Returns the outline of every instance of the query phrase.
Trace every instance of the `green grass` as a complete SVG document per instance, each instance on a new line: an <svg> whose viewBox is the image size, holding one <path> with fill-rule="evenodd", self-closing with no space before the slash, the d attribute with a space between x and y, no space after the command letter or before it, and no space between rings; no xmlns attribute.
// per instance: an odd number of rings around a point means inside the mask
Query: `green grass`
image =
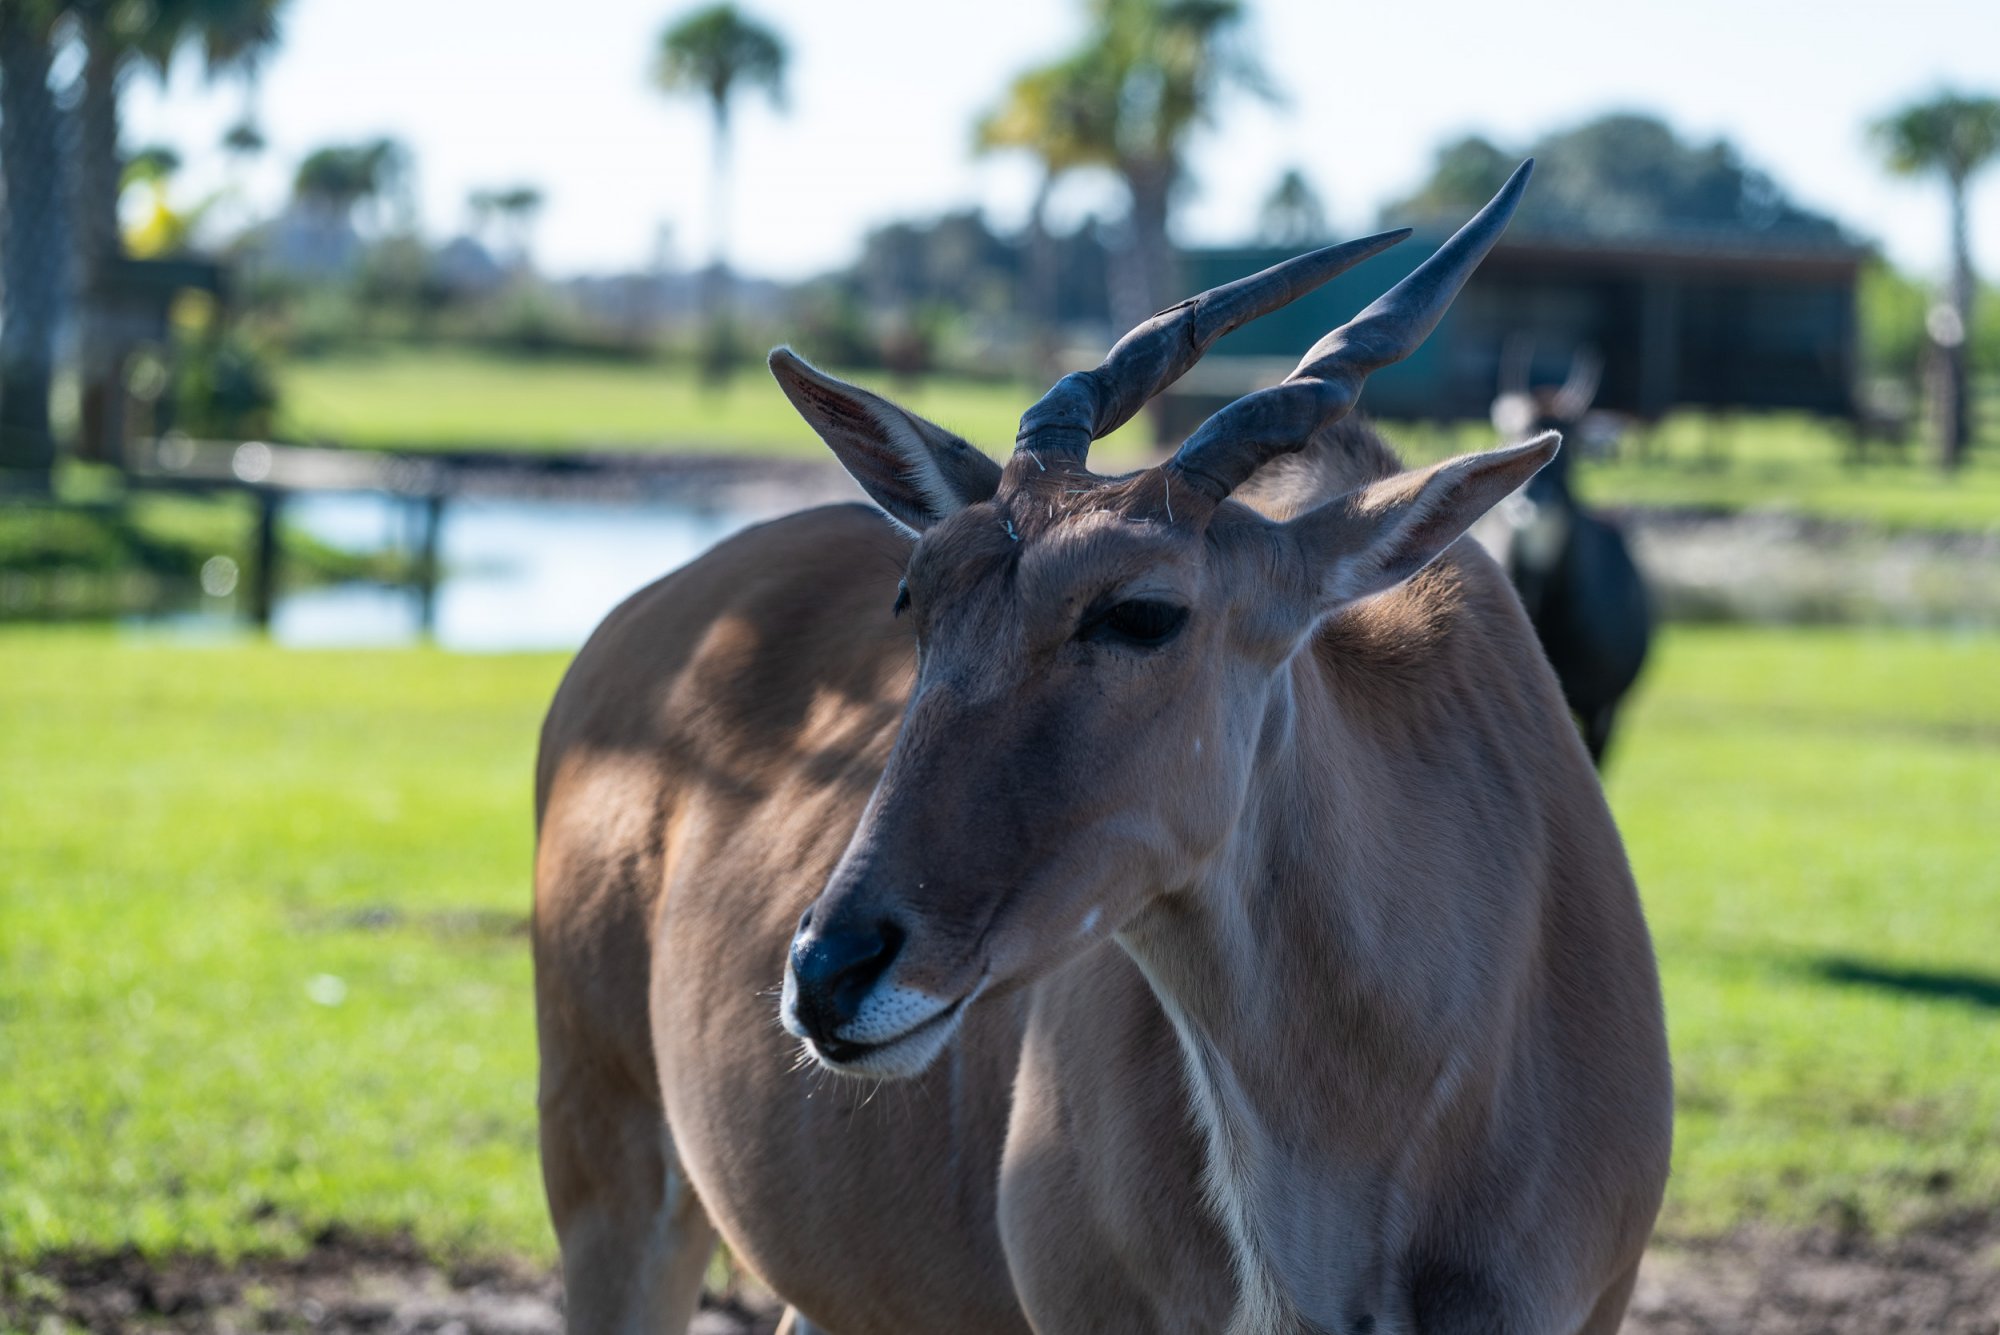
<svg viewBox="0 0 2000 1335"><path fill-rule="evenodd" d="M1748 1214L1799 1223L1838 1203L1890 1228L1949 1202L1990 1202L2000 1190L2000 804L2000 638L1816 631L1677 631L1667 637L1612 768L1609 785L1652 921L1666 988L1679 1104L1678 1146L1667 1220L1677 1231L1712 1232Z"/></svg>
<svg viewBox="0 0 2000 1335"><path fill-rule="evenodd" d="M1904 461L1883 458L1877 449L1862 463L1849 462L1846 445L1821 424L1781 416L1722 428L1720 462L1702 437L1706 425L1692 418L1669 419L1658 432L1657 456L1591 464L1583 470L1585 495L1602 504L1789 511L1823 518L1863 520L1888 527L1986 530L2000 527L2000 453L1988 448L1955 477L1927 465L1925 447L1913 445Z"/></svg>
<svg viewBox="0 0 2000 1335"><path fill-rule="evenodd" d="M188 647L81 632L0 633L0 1261L59 1247L286 1248L334 1220L360 1229L412 1228L428 1246L548 1256L535 1157L530 973L522 935L530 862L529 770L535 725L562 666L560 657L455 657L432 652L306 653L258 646ZM1665 641L1614 761L1611 788L1651 914L1664 967L1682 1113L1668 1227L1708 1233L1748 1216L1798 1224L1836 1207L1889 1229L1927 1212L2000 1194L2000 637L1677 628Z"/></svg>
<svg viewBox="0 0 2000 1335"><path fill-rule="evenodd" d="M688 365L547 356L511 356L487 351L416 346L399 346L289 363L282 372L280 432L290 438L381 448L426 449L491 448L657 449L694 452L755 452L780 457L824 457L825 447L798 416L761 364L750 362L720 388L703 386ZM1011 447L1020 415L1044 387L937 376L902 384L876 373L851 373L853 378L959 433L992 453ZM1129 430L1105 442L1113 458L1138 446Z"/></svg>
<svg viewBox="0 0 2000 1335"><path fill-rule="evenodd" d="M1647 439L1629 438L1617 458L1587 460L1577 469L1582 495L1596 504L1781 511L1823 518L1857 520L1887 527L1984 530L2000 527L2000 447L1988 446L1954 477L1929 466L1928 445L1913 441L1900 459L1875 444L1864 462L1853 462L1850 444L1831 425L1796 415L1747 416L1717 423L1692 413L1667 418ZM1384 430L1414 461L1493 445L1491 430L1473 424L1447 431L1391 425Z"/></svg>
<svg viewBox="0 0 2000 1335"><path fill-rule="evenodd" d="M695 452L752 452L784 457L819 457L824 450L760 367L751 364L720 390L704 390L687 367L566 357L507 356L487 351L405 345L289 363L281 374L281 431L286 437L380 448L662 449ZM1822 422L1782 415L1738 418L1718 428L1690 414L1667 420L1652 437L1650 457L1589 464L1583 471L1585 492L1602 503L1776 509L1906 527L1982 529L2000 525L2000 448L1989 446L1959 477L1945 478L1925 464L1925 446L1913 443L1905 460L1850 464L1844 438ZM853 377L956 430L989 452L1005 451L1013 439L1019 415L1042 386L936 376L904 385L859 372ZM1477 424L1449 431L1391 424L1384 429L1415 460L1493 444L1490 430ZM1140 428L1129 427L1097 446L1093 457L1114 467L1133 467L1147 455Z"/></svg>
<svg viewBox="0 0 2000 1335"><path fill-rule="evenodd" d="M73 1244L208 1249L291 1246L324 1221L382 1230L408 1222L430 1244L538 1252L547 1246L534 1156L531 998L524 926L530 872L530 753L538 717L562 666L556 658L454 658L418 652L299 655L266 648L126 648L108 636L17 631L0 637L0 1050L0 1257Z"/></svg>

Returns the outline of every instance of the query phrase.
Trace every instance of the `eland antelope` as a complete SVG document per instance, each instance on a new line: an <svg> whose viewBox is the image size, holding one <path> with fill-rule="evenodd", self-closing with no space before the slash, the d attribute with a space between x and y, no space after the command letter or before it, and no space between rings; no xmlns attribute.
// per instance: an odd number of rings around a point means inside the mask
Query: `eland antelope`
<svg viewBox="0 0 2000 1335"><path fill-rule="evenodd" d="M1004 468L941 428L778 350L770 366L791 401L881 508L821 508L749 530L626 601L594 634L560 686L541 737L534 929L545 1179L574 1331L685 1330L718 1238L813 1326L833 1332L1595 1332L1617 1328L1662 1195L1671 1133L1669 1071L1654 956L1617 832L1554 679L1500 570L1461 533L1555 455L1552 435L1410 472L1350 411L1368 374L1411 353L1502 230L1526 183L1526 163L1500 195L1409 277L1313 348L1290 379L1224 407L1161 465L1110 478L1086 468L1087 447L1136 413L1224 334L1404 237L1393 232L1306 255L1163 311L1031 407Z"/></svg>
<svg viewBox="0 0 2000 1335"><path fill-rule="evenodd" d="M1654 613L1646 582L1618 525L1586 508L1573 491L1570 463L1574 451L1564 451L1495 512L1500 527L1495 549L1526 610L1596 764L1603 764L1620 705L1641 672L1653 637ZM1594 399L1603 363L1593 349L1578 349L1562 386L1529 388L1531 345L1520 340L1503 357L1503 390L1493 405L1492 420L1504 439L1522 439L1539 431L1578 433Z"/></svg>

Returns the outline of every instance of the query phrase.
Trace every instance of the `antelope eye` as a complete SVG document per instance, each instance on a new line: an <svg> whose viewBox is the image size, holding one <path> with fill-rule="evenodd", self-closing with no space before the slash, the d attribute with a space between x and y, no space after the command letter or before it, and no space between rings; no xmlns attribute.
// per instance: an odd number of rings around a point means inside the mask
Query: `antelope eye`
<svg viewBox="0 0 2000 1335"><path fill-rule="evenodd" d="M892 617L898 617L910 607L911 601L907 583L899 583L897 595L892 608Z"/></svg>
<svg viewBox="0 0 2000 1335"><path fill-rule="evenodd" d="M1078 632L1078 638L1089 640L1109 640L1146 648L1158 647L1173 638L1187 621L1188 609L1175 603L1151 599L1132 599L1113 604L1086 617Z"/></svg>

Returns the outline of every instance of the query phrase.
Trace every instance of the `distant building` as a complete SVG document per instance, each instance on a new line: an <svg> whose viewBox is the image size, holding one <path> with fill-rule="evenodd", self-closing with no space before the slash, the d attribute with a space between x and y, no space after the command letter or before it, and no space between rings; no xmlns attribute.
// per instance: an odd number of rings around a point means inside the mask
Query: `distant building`
<svg viewBox="0 0 2000 1335"><path fill-rule="evenodd" d="M1560 381L1578 347L1592 345L1604 360L1596 407L1652 420L1677 407L1728 410L1792 409L1851 420L1857 413L1857 279L1870 250L1838 236L1777 236L1736 229L1680 230L1627 238L1539 235L1509 236L1489 256L1429 340L1411 359L1370 376L1361 408L1382 419L1485 418L1498 387L1502 349L1517 334L1532 341L1535 383ZM1190 384L1176 417L1198 414L1207 398L1218 400L1281 377L1318 338L1359 311L1429 254L1444 236L1416 236L1294 304L1221 340ZM1189 251L1182 259L1188 290L1200 290L1255 272L1291 254L1263 247Z"/></svg>
<svg viewBox="0 0 2000 1335"><path fill-rule="evenodd" d="M260 276L273 276L295 280L318 281L347 277L358 268L366 246L345 212L293 201L280 214L245 235L237 245L239 256L245 267Z"/></svg>
<svg viewBox="0 0 2000 1335"><path fill-rule="evenodd" d="M592 324L621 330L633 336L650 335L701 319L705 278L701 272L673 270L572 276L553 283L575 313ZM777 320L785 312L789 289L771 280L732 274L728 288L729 310L735 319L768 322Z"/></svg>
<svg viewBox="0 0 2000 1335"><path fill-rule="evenodd" d="M509 273L477 239L462 235L448 240L433 251L430 258L431 277L447 292L458 299L477 299L490 296L507 286Z"/></svg>

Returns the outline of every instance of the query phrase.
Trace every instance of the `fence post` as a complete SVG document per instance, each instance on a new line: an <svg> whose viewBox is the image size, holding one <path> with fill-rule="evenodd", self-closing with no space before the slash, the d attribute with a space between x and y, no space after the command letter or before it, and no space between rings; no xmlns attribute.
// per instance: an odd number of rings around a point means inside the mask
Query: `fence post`
<svg viewBox="0 0 2000 1335"><path fill-rule="evenodd" d="M416 576L419 598L418 615L420 636L426 640L434 638L436 619L436 597L440 563L439 554L444 497L441 491L433 491L424 498Z"/></svg>
<svg viewBox="0 0 2000 1335"><path fill-rule="evenodd" d="M268 633L272 619L281 549L277 538L283 494L273 488L259 488L255 492L259 508L252 563L249 613L252 621L259 631Z"/></svg>

